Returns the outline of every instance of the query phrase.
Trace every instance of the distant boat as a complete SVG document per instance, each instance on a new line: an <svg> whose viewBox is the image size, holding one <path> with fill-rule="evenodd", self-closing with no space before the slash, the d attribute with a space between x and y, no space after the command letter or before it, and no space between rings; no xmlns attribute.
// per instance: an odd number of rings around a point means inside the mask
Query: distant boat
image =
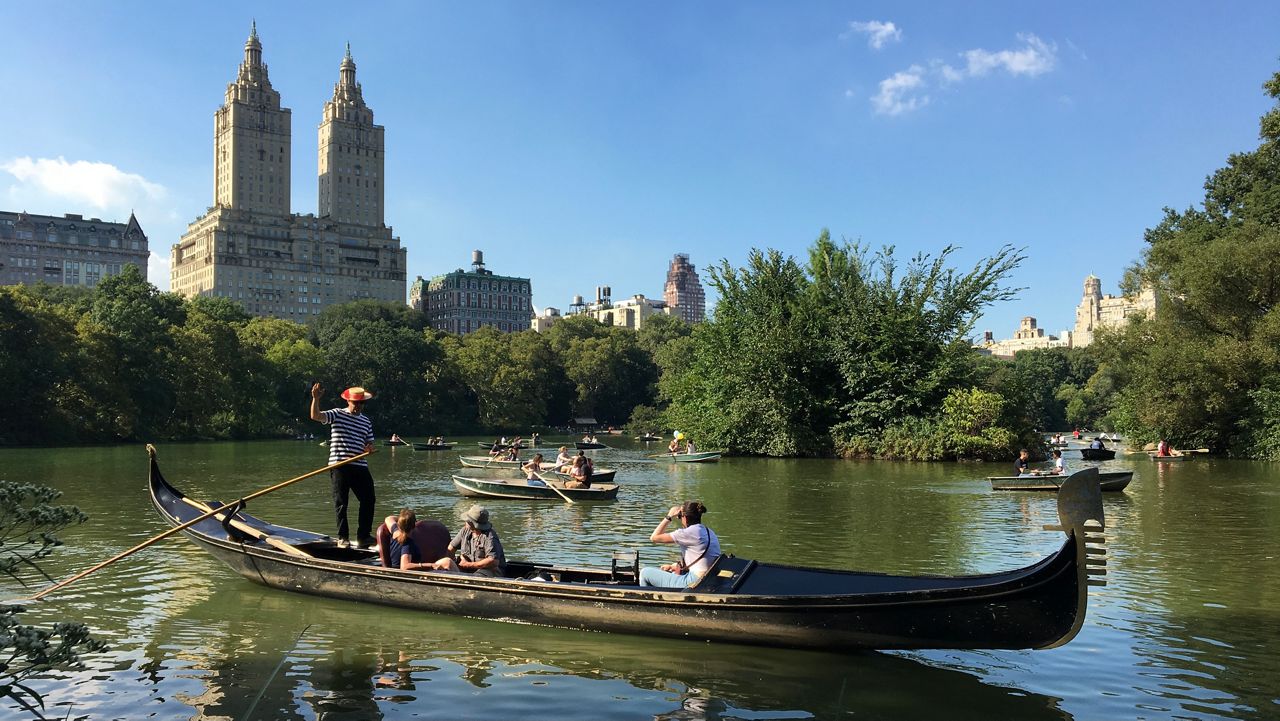
<svg viewBox="0 0 1280 721"><path fill-rule="evenodd" d="M463 466L479 468L519 468L528 460L500 460L495 457L481 456L460 456L460 460Z"/></svg>
<svg viewBox="0 0 1280 721"><path fill-rule="evenodd" d="M1036 476L996 476L988 477L993 490L1018 491L1057 491L1069 476L1048 474ZM1123 490L1132 481L1133 471L1125 471L1121 472L1098 472L1099 490L1106 492L1117 492Z"/></svg>
<svg viewBox="0 0 1280 721"><path fill-rule="evenodd" d="M522 440L517 447L521 449L526 449L530 447L528 441ZM495 443L482 442L478 442L478 446L484 448L491 448ZM498 444L500 448L510 448L515 444L509 443L505 444Z"/></svg>
<svg viewBox="0 0 1280 721"><path fill-rule="evenodd" d="M1193 455L1189 453L1175 453L1174 455L1162 456L1153 453L1149 453L1149 455L1153 461L1165 463L1170 462L1179 462L1189 460Z"/></svg>
<svg viewBox="0 0 1280 721"><path fill-rule="evenodd" d="M1098 448L1090 448L1086 447L1080 449L1083 460L1110 460L1115 459L1116 451L1112 449Z"/></svg>
<svg viewBox="0 0 1280 721"><path fill-rule="evenodd" d="M680 463L709 463L718 462L722 456L722 452L697 452L695 453L683 453L651 454L649 457L657 461L668 461Z"/></svg>
<svg viewBox="0 0 1280 721"><path fill-rule="evenodd" d="M575 442L575 450L592 450L605 449L609 448L607 445L596 442Z"/></svg>
<svg viewBox="0 0 1280 721"><path fill-rule="evenodd" d="M603 501L616 499L619 488L617 484L594 484L588 488L565 488L562 481L554 481L560 493L545 485L530 485L526 479L515 479L507 480L474 478L452 475L453 482L463 496L476 497L533 500L563 501L565 496L575 501Z"/></svg>
<svg viewBox="0 0 1280 721"><path fill-rule="evenodd" d="M415 450L426 451L445 451L453 449L457 445L456 442L450 442L437 444L433 443L420 443L414 442L413 446Z"/></svg>
<svg viewBox="0 0 1280 721"><path fill-rule="evenodd" d="M663 440L661 436L650 434L645 434L641 436L635 437L635 440L645 442L650 442Z"/></svg>

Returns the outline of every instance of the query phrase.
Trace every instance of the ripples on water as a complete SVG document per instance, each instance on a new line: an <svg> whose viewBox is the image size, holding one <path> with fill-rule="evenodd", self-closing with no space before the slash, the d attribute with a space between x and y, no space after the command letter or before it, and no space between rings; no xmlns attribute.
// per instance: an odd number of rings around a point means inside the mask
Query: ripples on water
<svg viewBox="0 0 1280 721"><path fill-rule="evenodd" d="M184 540L167 541L99 572L28 612L27 622L70 617L88 622L113 650L87 659L83 670L50 674L35 685L50 698L50 716L74 718L337 719L425 718L690 719L926 718L992 719L1265 718L1277 716L1280 581L1274 577L1280 470L1261 464L1205 461L1161 468L1144 459L1106 464L1138 471L1127 493L1106 495L1110 584L1091 593L1088 621L1078 638L1061 649L1039 652L923 652L836 655L597 634L429 615L296 595L247 583ZM1040 528L1057 520L1052 494L992 493L983 476L1004 471L1002 466L731 459L714 466L644 463L637 452L605 451L598 465L617 465L624 488L616 504L488 503L510 556L597 565L617 547L640 547L644 563L658 563L673 554L646 541L665 509L687 498L702 498L728 552L780 562L903 573L982 573L1026 565L1057 548L1062 536ZM146 499L144 453L133 447L3 452L6 467L27 469L28 479L57 486L93 515L89 525L71 530L47 570L60 577L165 530ZM169 480L194 497L230 499L323 464L325 454L310 443L171 445L160 450ZM407 504L450 525L474 501L457 496L450 480L456 455L398 450L374 457L381 517ZM256 501L250 512L284 524L326 531L333 525L325 478Z"/></svg>

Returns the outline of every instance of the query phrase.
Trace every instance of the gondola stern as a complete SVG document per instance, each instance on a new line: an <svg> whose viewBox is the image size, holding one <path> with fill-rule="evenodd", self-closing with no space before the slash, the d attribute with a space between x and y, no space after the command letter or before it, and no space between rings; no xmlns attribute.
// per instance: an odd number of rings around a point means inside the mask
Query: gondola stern
<svg viewBox="0 0 1280 721"><path fill-rule="evenodd" d="M1106 586L1106 564L1105 521L1098 470L1094 467L1074 472L1062 485L1058 493L1059 526L1045 526L1046 530L1061 530L1074 540L1076 576L1077 600L1073 623L1061 636L1041 648L1054 648L1065 644L1075 637L1083 625L1087 610L1089 587Z"/></svg>

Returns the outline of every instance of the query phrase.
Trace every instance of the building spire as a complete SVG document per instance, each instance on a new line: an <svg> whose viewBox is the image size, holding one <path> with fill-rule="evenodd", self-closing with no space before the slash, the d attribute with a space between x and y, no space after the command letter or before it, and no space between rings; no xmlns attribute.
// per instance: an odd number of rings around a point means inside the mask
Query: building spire
<svg viewBox="0 0 1280 721"><path fill-rule="evenodd" d="M354 86L356 83L356 65L352 56L349 41L346 44L346 52L340 66L340 84L343 86Z"/></svg>

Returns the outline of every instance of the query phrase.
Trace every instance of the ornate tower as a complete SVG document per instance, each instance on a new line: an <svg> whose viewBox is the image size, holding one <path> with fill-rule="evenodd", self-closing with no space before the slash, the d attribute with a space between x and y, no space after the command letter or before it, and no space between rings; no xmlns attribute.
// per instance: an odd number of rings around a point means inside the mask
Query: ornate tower
<svg viewBox="0 0 1280 721"><path fill-rule="evenodd" d="M340 80L335 84L333 98L325 103L322 122L319 127L319 215L340 222L380 228L384 223L384 127L373 124L373 112L363 101L361 85L356 81L356 67L348 44L346 54L340 66Z"/></svg>
<svg viewBox="0 0 1280 721"><path fill-rule="evenodd" d="M257 34L255 21L244 47L244 59L240 66L236 80L227 86L224 105L215 112L215 206L288 216L290 211L291 110L282 107L279 93L272 88L268 75L268 66L262 62L262 47Z"/></svg>
<svg viewBox="0 0 1280 721"><path fill-rule="evenodd" d="M669 269L664 290L664 299L668 306L674 309L673 314L691 324L703 321L705 317L705 295L694 265L689 262L689 256L684 253L678 253L673 257Z"/></svg>

